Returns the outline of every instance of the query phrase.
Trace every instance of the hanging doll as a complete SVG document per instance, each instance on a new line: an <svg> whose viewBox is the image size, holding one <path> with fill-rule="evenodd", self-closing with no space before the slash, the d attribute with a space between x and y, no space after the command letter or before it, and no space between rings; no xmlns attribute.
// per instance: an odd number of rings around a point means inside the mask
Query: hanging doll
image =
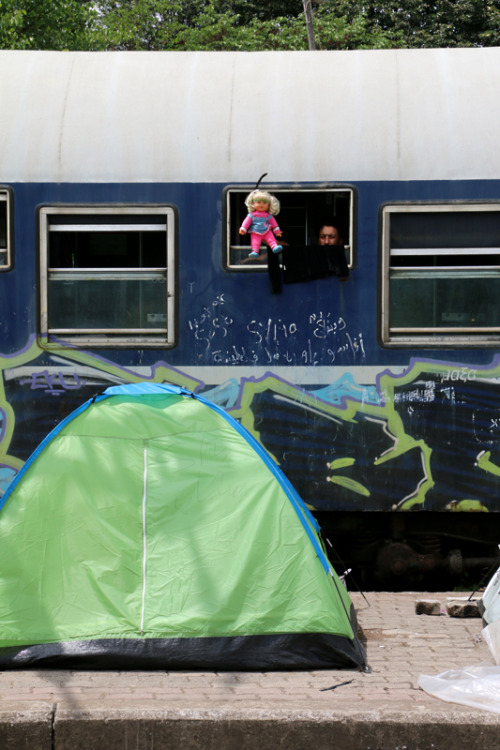
<svg viewBox="0 0 500 750"><path fill-rule="evenodd" d="M279 237L282 233L274 217L279 213L280 208L280 204L277 198L269 193L260 189L255 189L246 197L245 204L250 212L240 227L239 232L242 236L250 231L251 246L252 250L248 256L253 258L258 257L261 243L263 240L271 247L274 253L278 253L282 250L282 246L277 243L275 235Z"/></svg>

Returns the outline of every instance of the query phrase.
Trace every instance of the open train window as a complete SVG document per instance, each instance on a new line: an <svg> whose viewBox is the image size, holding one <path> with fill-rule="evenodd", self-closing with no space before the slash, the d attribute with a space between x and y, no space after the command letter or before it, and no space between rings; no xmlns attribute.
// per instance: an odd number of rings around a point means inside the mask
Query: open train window
<svg viewBox="0 0 500 750"><path fill-rule="evenodd" d="M381 208L381 342L389 346L412 346L419 344L427 346L484 345L498 346L500 339L500 308L498 301L500 294L500 203L464 203L449 204L386 205Z"/></svg>
<svg viewBox="0 0 500 750"><path fill-rule="evenodd" d="M7 270L11 268L12 263L10 219L10 192L5 189L0 189L0 271Z"/></svg>
<svg viewBox="0 0 500 750"><path fill-rule="evenodd" d="M40 323L42 340L47 346L63 340L80 344L119 346L173 346L175 342L175 211L169 206L55 206L41 208L39 212L40 232L40 294L41 310Z"/></svg>
<svg viewBox="0 0 500 750"><path fill-rule="evenodd" d="M280 210L277 220L283 234L279 241L292 246L312 245L317 243L317 234L320 224L328 220L336 222L339 226L344 243L349 268L353 266L354 226L354 189L348 186L337 186L316 188L310 187L290 187L261 185L262 189L270 192L280 200ZM267 248L263 246L258 258L249 258L250 242L248 235L240 236L239 229L248 212L244 200L253 186L228 188L225 192L225 221L226 227L224 249L226 267L234 270L249 271L267 268Z"/></svg>

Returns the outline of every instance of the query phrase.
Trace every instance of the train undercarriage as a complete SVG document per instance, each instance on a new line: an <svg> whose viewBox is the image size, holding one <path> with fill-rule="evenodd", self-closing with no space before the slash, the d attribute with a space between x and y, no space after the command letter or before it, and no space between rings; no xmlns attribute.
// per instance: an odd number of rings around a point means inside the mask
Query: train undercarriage
<svg viewBox="0 0 500 750"><path fill-rule="evenodd" d="M500 535L497 525L488 513L429 513L425 512L393 513L362 512L356 513L324 513L314 514L320 524L328 553L337 573L342 574L349 570L346 579L350 590L415 590L420 591L473 590L485 584L495 569L500 566Z"/></svg>

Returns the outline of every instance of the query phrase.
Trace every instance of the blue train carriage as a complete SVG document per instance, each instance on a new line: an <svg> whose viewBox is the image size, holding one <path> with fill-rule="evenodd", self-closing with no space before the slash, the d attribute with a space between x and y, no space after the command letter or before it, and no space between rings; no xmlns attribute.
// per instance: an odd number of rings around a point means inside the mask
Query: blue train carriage
<svg viewBox="0 0 500 750"><path fill-rule="evenodd" d="M500 51L496 49L289 53L96 53L0 52L0 368L0 479L3 490L47 431L77 405L109 384L145 380L182 384L217 402L245 424L275 459L329 531L336 552L367 586L375 570L375 584L437 583L444 574L476 573L495 557L498 535L489 515L500 510L500 360L500 155L497 144L500 109ZM246 212L244 198L264 172L261 186L278 196L284 251L248 259L248 241L237 232ZM338 222L349 278L341 281L317 242L318 225L326 220Z"/></svg>

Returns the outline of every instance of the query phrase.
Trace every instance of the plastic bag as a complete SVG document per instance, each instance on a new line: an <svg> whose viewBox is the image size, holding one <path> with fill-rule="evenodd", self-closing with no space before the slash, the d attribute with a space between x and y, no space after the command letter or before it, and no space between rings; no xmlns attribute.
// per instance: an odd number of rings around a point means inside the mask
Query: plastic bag
<svg viewBox="0 0 500 750"><path fill-rule="evenodd" d="M486 623L490 624L500 619L500 568L491 579L486 588L482 596L481 603L484 610L483 617Z"/></svg>
<svg viewBox="0 0 500 750"><path fill-rule="evenodd" d="M483 639L487 645L494 660L497 665L500 665L500 620L496 620L482 630L482 635Z"/></svg>
<svg viewBox="0 0 500 750"><path fill-rule="evenodd" d="M472 707L500 713L500 666L478 665L444 672L436 676L420 675L418 681L419 686L429 694L444 701L463 704Z"/></svg>

